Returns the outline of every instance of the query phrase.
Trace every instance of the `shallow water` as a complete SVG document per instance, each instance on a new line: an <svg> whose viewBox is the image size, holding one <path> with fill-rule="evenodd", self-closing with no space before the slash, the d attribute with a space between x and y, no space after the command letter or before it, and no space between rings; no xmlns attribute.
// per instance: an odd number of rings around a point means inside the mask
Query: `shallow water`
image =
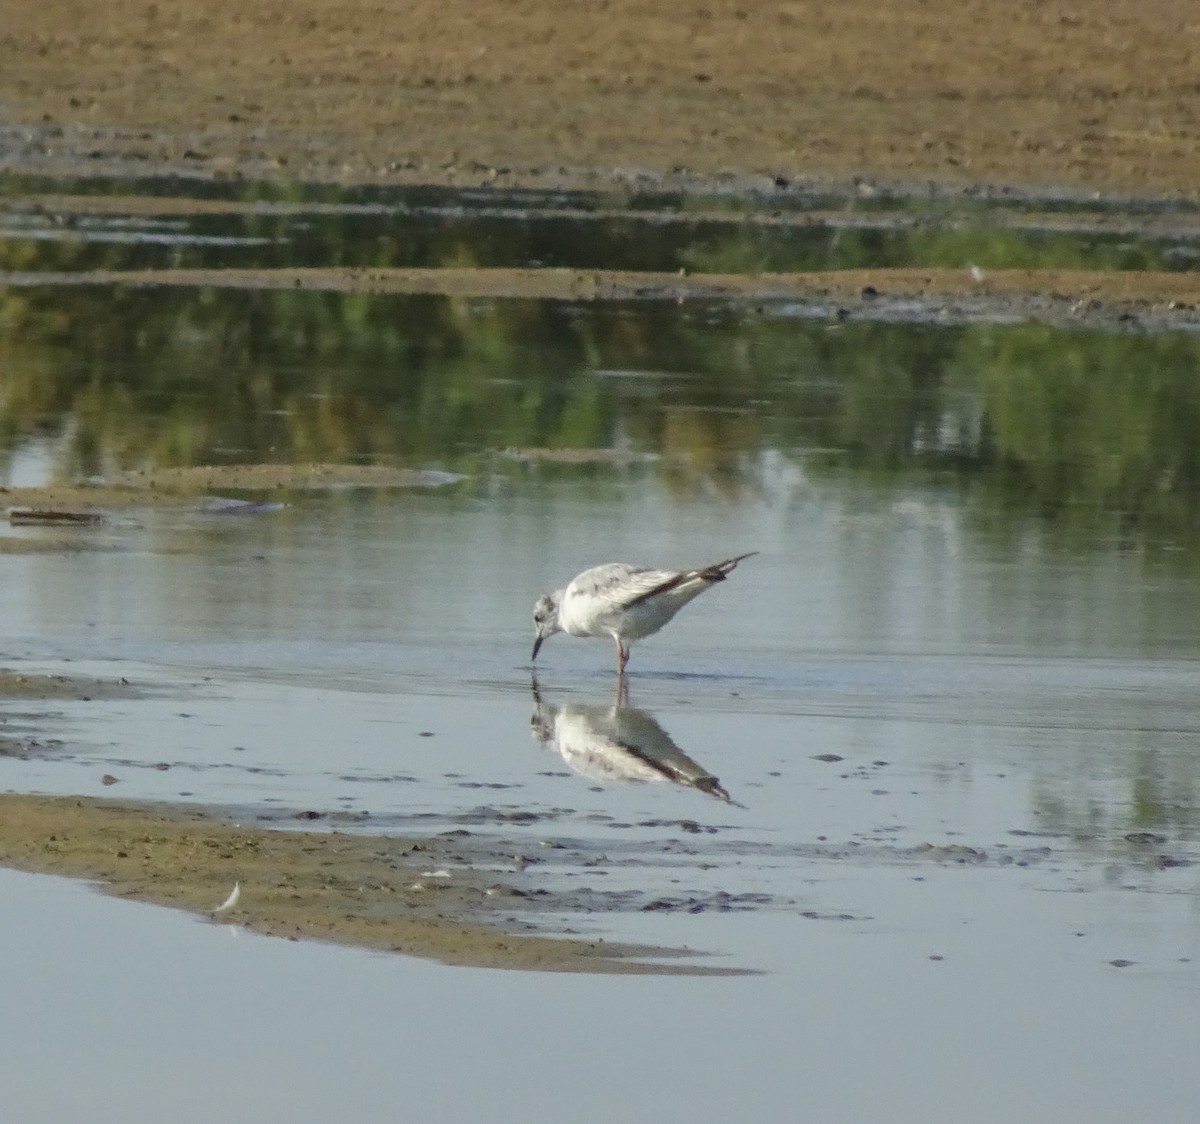
<svg viewBox="0 0 1200 1124"><path fill-rule="evenodd" d="M166 192L163 182L84 180L54 184L27 177L0 175L0 271L175 268L476 267L547 267L709 272L800 271L872 267L1188 269L1200 258L1195 208L1185 203L1124 205L1008 200L1002 205L963 198L951 201L882 197L845 199L798 188L752 198L575 192L461 191L420 188L271 188L264 185L178 181ZM145 197L196 199L197 211L156 213ZM66 212L41 203L39 191L79 197ZM143 199L125 210L113 198Z"/></svg>
<svg viewBox="0 0 1200 1124"><path fill-rule="evenodd" d="M0 555L0 614L7 665L123 677L152 688L144 699L63 702L0 763L0 789L205 801L286 824L304 810L343 830L465 830L510 842L532 883L575 886L582 908L557 923L604 937L682 944L766 975L721 981L512 977L226 935L162 913L4 874L25 919L0 945L22 986L9 1023L33 1028L0 1052L27 1120L62 1118L67 1097L46 1042L88 1061L110 1119L188 1118L230 1099L251 1115L329 1118L379 1119L400 1101L425 1120L570 1111L576 1119L794 1119L798 1103L833 1119L1190 1119L1200 1089L1191 1064L1200 941L1200 708L1196 341L1183 336L974 325L836 324L763 308L645 302L625 305L38 288L0 291L0 465L9 486L188 464L322 460L393 464L463 474L440 487L271 494L283 507L188 506L114 513L100 528L4 528L5 534L64 542L60 553ZM633 653L628 708L616 713L612 645L554 637L530 669L531 602L588 564L615 558L686 567L754 548L761 552ZM194 1018L195 1042L163 1069L148 997L166 990ZM117 1059L66 1026L107 1024L116 1010L129 1048ZM121 969L76 973L81 928L92 959ZM70 1010L43 1003L71 972ZM140 1117L120 1083L145 1093Z"/></svg>
<svg viewBox="0 0 1200 1124"><path fill-rule="evenodd" d="M776 970L768 976L723 980L557 977L458 969L316 945L286 944L234 933L151 907L97 898L67 883L0 871L0 889L23 923L5 928L6 1010L1 1036L8 1110L30 1124L86 1115L97 1120L210 1120L214 1112L254 1119L393 1119L397 1110L428 1120L570 1115L582 1121L794 1119L799 1104L829 1120L860 1120L879 1115L906 1124L933 1119L1122 1121L1152 1112L1158 1120L1187 1121L1198 1090L1193 1061L1195 972L1178 964L1164 928L1190 924L1188 903L1103 890L1086 899L993 880L976 870L934 868L926 880L853 868L844 874L843 892L870 899L889 921L871 926L725 914L709 927L727 943L745 943ZM1159 967L1114 969L1103 958L1134 945L1158 955ZM671 924L646 925L651 935L672 935Z"/></svg>

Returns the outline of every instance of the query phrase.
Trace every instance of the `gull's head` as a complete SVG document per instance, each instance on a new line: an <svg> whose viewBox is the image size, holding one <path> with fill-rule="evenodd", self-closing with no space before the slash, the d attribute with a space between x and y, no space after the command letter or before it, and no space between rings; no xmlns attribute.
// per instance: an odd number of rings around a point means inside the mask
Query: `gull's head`
<svg viewBox="0 0 1200 1124"><path fill-rule="evenodd" d="M535 637L531 659L535 659L544 641L550 636L560 631L559 616L559 608L563 591L556 591L555 593L544 595L534 604L533 617L535 632Z"/></svg>

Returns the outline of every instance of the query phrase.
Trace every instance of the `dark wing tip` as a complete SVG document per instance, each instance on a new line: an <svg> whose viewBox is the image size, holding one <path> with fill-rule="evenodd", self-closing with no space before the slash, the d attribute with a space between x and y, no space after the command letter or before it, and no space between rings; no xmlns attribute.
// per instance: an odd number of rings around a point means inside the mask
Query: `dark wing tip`
<svg viewBox="0 0 1200 1124"><path fill-rule="evenodd" d="M722 561L705 568L699 572L700 576L709 581L720 581L725 579L728 574L734 570L740 561L760 553L756 551L750 551Z"/></svg>

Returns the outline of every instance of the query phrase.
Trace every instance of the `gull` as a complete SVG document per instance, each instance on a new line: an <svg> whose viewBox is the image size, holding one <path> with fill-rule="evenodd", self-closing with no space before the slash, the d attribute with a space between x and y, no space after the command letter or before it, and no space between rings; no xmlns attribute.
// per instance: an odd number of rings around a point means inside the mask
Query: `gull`
<svg viewBox="0 0 1200 1124"><path fill-rule="evenodd" d="M595 566L577 575L567 586L539 598L534 607L535 640L531 659L535 659L545 639L561 631L573 636L611 636L617 645L618 675L623 675L629 658L629 643L659 631L682 607L716 583L724 580L740 561L758 552L748 552L699 569L683 571L661 570L617 562Z"/></svg>

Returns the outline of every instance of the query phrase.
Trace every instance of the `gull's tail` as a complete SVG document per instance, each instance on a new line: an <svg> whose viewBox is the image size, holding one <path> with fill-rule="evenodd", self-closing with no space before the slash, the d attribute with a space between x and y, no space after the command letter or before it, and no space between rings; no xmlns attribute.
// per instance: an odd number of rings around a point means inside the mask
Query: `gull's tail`
<svg viewBox="0 0 1200 1124"><path fill-rule="evenodd" d="M723 581L741 560L759 552L754 551L737 556L698 570L684 571L672 574L659 584L626 601L624 607L628 609L673 590L683 590L686 594L672 612L672 615L682 605L709 588L718 581Z"/></svg>
<svg viewBox="0 0 1200 1124"><path fill-rule="evenodd" d="M728 574L732 572L740 561L757 554L757 551L752 551L725 560L704 568L695 572L696 576L708 582L724 581Z"/></svg>

